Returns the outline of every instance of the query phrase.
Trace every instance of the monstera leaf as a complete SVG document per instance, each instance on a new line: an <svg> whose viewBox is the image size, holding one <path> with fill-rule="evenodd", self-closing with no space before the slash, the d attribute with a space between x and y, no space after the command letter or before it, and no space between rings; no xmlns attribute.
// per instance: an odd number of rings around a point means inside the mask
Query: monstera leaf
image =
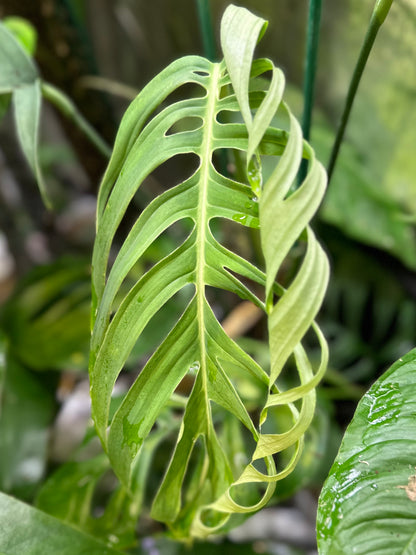
<svg viewBox="0 0 416 555"><path fill-rule="evenodd" d="M97 214L97 234L93 257L93 329L90 366L92 409L97 431L117 475L128 488L135 462L150 431L156 427L158 415L185 378L192 383L191 391L183 399L182 421L177 442L152 505L152 517L167 524L176 538L204 537L221 529L233 513L248 513L263 507L273 494L276 482L292 470L301 452L303 434L312 420L315 403L315 388L325 369L327 356L326 343L314 319L323 298L328 276L327 259L308 224L323 197L326 181L325 172L302 137L300 127L283 101L284 77L269 59L252 60L255 46L267 23L244 9L230 5L223 16L221 34L224 62L214 63L195 55L177 60L152 80L132 103L122 121L110 162L100 189ZM263 369L225 334L209 302L208 288L227 290L263 309L268 322L271 369ZM192 295L186 309L140 373L110 423L109 408L113 386L138 338L157 312L180 290L192 287ZM138 216L114 259L110 251L135 193L150 173L179 153L198 156L198 167L189 177L154 199ZM263 270L221 244L213 234L213 226L224 218L259 231L265 266ZM130 271L157 238L177 222L184 222L187 237L175 250L148 269L126 294L122 287ZM218 151L232 149L246 158L246 183L233 179L218 170L213 160ZM276 283L276 275L295 243L306 245L306 252L290 285ZM321 347L321 361L313 368L302 341L310 328ZM286 406L291 416L289 429L275 430L267 413ZM256 383L262 404L255 409L245 404L244 379ZM263 186L261 178L261 159L264 154L276 156L276 167ZM276 383L284 368L291 371L293 388L281 392ZM302 157L310 159L307 176L297 191L294 186ZM270 124L278 109L287 116L288 131L274 128ZM290 456L286 465L276 467L274 455L287 449ZM185 84L189 97L178 101L173 93Z"/></svg>

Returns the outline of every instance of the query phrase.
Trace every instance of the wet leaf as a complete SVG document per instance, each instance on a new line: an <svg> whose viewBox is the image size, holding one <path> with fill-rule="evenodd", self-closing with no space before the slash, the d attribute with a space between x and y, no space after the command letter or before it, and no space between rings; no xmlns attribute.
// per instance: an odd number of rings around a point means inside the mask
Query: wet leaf
<svg viewBox="0 0 416 555"><path fill-rule="evenodd" d="M414 482L416 459L416 428L415 424L416 404L416 350L413 350L394 364L371 388L361 400L351 423L347 429L340 450L320 496L318 515L318 543L321 555L348 555L352 553L360 555L387 555L399 553L409 555L416 552L416 507L414 497Z"/></svg>

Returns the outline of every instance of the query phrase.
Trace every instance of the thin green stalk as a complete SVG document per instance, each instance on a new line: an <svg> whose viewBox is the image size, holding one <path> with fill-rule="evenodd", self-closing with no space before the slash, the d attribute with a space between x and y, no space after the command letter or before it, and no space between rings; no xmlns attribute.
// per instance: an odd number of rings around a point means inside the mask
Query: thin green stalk
<svg viewBox="0 0 416 555"><path fill-rule="evenodd" d="M212 22L210 6L210 0L197 0L197 6L198 16L203 45L204 54L209 60L213 61L217 58L215 39Z"/></svg>
<svg viewBox="0 0 416 555"><path fill-rule="evenodd" d="M313 107L316 71L319 40L321 12L322 0L310 0L309 5L307 33L305 61L304 86L304 106L302 122L302 129L304 138L309 142ZM299 183L301 183L306 175L308 162L303 159L299 174Z"/></svg>
<svg viewBox="0 0 416 555"><path fill-rule="evenodd" d="M302 129L304 138L309 142L314 96L315 80L316 72L319 37L321 13L322 0L310 0L309 8L306 53L306 59L304 79L304 106L302 122Z"/></svg>
<svg viewBox="0 0 416 555"><path fill-rule="evenodd" d="M356 93L370 53L379 30L386 18L394 0L377 0L370 21L361 49L352 77L349 88L344 108L332 150L327 170L329 183L332 176L333 172L350 114Z"/></svg>
<svg viewBox="0 0 416 555"><path fill-rule="evenodd" d="M42 81L42 93L44 97L58 108L60 112L75 124L86 136L90 141L104 157L109 158L111 155L111 149L84 117L78 110L75 105L62 91L50 84Z"/></svg>

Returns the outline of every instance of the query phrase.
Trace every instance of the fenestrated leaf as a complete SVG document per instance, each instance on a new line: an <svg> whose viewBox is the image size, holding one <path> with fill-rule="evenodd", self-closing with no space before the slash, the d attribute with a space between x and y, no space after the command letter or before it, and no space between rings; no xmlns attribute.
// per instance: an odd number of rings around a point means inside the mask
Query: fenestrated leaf
<svg viewBox="0 0 416 555"><path fill-rule="evenodd" d="M320 497L318 513L318 543L321 554L340 555L354 553L361 555L371 555L410 554L416 552L416 474L415 470L416 450L416 429L415 425L416 403L416 350L413 350L394 364L370 389L360 402L351 423L347 429L337 457L325 483Z"/></svg>
<svg viewBox="0 0 416 555"><path fill-rule="evenodd" d="M122 553L109 547L104 543L72 527L65 524L54 518L7 495L0 493L0 552L6 555L64 555L115 555Z"/></svg>
<svg viewBox="0 0 416 555"><path fill-rule="evenodd" d="M269 59L253 60L253 49L266 23L240 7L230 6L224 14L221 34L225 60L217 64L193 55L176 61L151 81L131 104L121 124L110 163L100 189L97 214L97 234L93 257L93 328L90 365L92 411L97 430L117 476L129 487L132 468L165 405L185 378L194 384L185 401L177 443L152 506L152 516L168 524L176 537L203 537L220 529L232 513L248 513L263 507L272 496L276 481L289 475L300 455L304 433L312 419L315 403L314 389L325 370L327 356L326 343L318 327L313 322L325 291L328 274L327 260L308 224L319 204L325 189L325 174L309 146L304 144L299 126L282 101L284 76ZM207 286L225 290L250 301L263 310L268 318L272 369L268 374L223 331L206 296ZM116 380L136 342L155 314L179 291L192 287L193 296L181 316L141 371L108 426L111 395ZM197 168L189 177L153 200L139 215L111 265L109 258L114 236L138 188L152 171L177 154L192 154L200 160ZM259 230L267 271L227 249L213 236L212 221L226 219ZM184 220L193 224L186 238L167 256L156 262L125 294L119 295L130 271L156 239L173 224ZM246 184L219 173L212 161L215 151L233 148L245 154L247 163ZM276 273L300 236L308 248L295 280L286 289L276 282ZM287 405L292 416L290 428L279 434L262 434L261 427L270 411L280 404ZM238 426L248 453L244 464L236 464L233 450L223 444L222 422L226 420L228 428ZM323 352L318 368L313 368L301 341L311 325ZM297 368L298 384L287 392L280 392L274 383L290 361ZM261 421L248 410L242 385L246 377L259 392ZM262 189L261 155L279 155L273 172ZM298 191L291 192L303 155L310 160L308 174ZM278 108L289 116L290 133L269 126ZM187 83L193 85L196 92L184 100L169 102L168 95ZM276 470L273 455L287 448L291 454L287 465ZM191 117L196 124L191 130L181 131L181 121ZM244 123L229 122L226 115L233 112L243 115ZM260 77L269 70L273 74L270 84ZM256 484L266 483L262 495ZM250 289L247 280L257 285Z"/></svg>

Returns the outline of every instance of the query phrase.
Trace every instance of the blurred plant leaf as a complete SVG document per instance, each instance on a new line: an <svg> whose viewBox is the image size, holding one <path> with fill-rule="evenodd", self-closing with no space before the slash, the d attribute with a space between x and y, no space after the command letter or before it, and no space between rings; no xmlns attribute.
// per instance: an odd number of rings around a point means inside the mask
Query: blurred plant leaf
<svg viewBox="0 0 416 555"><path fill-rule="evenodd" d="M15 358L28 367L39 370L86 369L90 334L89 327L90 293L89 267L83 260L61 259L50 265L37 268L27 275L18 287L16 292L1 311L0 322L9 338L10 350Z"/></svg>
<svg viewBox="0 0 416 555"><path fill-rule="evenodd" d="M416 350L413 350L395 363L370 389L360 401L352 421L348 427L335 462L325 483L320 497L318 515L318 543L321 554L340 555L352 553L364 555L377 555L397 553L410 554L416 551L415 525L416 479L415 471L416 449L416 429L415 424L416 402Z"/></svg>
<svg viewBox="0 0 416 555"><path fill-rule="evenodd" d="M179 421L172 412L166 409L159 419L157 429L152 430L146 443L135 463L131 491L127 491L118 481L110 471L111 467L107 455L102 453L84 460L81 459L89 449L89 443L97 434L90 434L82 449L77 455L80 459L67 462L57 469L45 482L38 493L36 500L37 508L94 536L103 539L120 549L131 547L137 543L136 534L137 522L142 511L147 485L155 451L158 447L171 433L179 428ZM94 516L98 509L102 516Z"/></svg>
<svg viewBox="0 0 416 555"><path fill-rule="evenodd" d="M39 132L41 101L41 85L38 71L34 63L17 38L5 24L0 21L0 65L2 69L0 77L0 92L7 93L12 93L16 125L20 143L26 158L36 178L41 194L46 206L50 207L50 202L47 195L46 187L39 163Z"/></svg>
<svg viewBox="0 0 416 555"><path fill-rule="evenodd" d="M23 18L15 16L10 16L3 19L3 23L8 30L12 33L29 56L33 57L35 53L37 44L37 32L33 25L27 20Z"/></svg>
<svg viewBox="0 0 416 555"><path fill-rule="evenodd" d="M0 487L2 491L17 493L21 497L29 498L33 495L35 487L43 477L46 461L49 436L49 428L55 409L52 395L30 372L15 361L9 354L7 347L7 340L2 334L0 338L0 428Z"/></svg>
<svg viewBox="0 0 416 555"><path fill-rule="evenodd" d="M342 373L347 380L366 384L387 367L403 353L411 349L414 343L414 329L416 325L416 307L414 302L407 297L407 292L398 281L395 269L362 252L353 245L332 234L327 243L331 252L336 253L333 262L333 275L320 316L320 323L330 344L331 356L331 366Z"/></svg>
<svg viewBox="0 0 416 555"><path fill-rule="evenodd" d="M4 23L0 22L0 66L2 70L0 74L0 93L12 92L19 87L32 84L38 79L38 72L34 63L21 44L14 35L7 27Z"/></svg>
<svg viewBox="0 0 416 555"><path fill-rule="evenodd" d="M0 553L7 555L15 554L24 555L72 555L76 554L101 555L116 555L121 553L102 542L46 514L7 495L0 493Z"/></svg>
<svg viewBox="0 0 416 555"><path fill-rule="evenodd" d="M413 228L413 223L406 218L404 208L395 195L380 186L380 181L375 182L370 169L365 164L360 153L353 144L345 142L337 162L337 168L321 209L320 214L323 220L334 225L339 228L347 235L366 244L371 245L390 253L411 268L416 268L416 241ZM322 121L314 126L312 142L318 156L326 158L332 138L332 130ZM362 128L368 127L363 124Z"/></svg>

